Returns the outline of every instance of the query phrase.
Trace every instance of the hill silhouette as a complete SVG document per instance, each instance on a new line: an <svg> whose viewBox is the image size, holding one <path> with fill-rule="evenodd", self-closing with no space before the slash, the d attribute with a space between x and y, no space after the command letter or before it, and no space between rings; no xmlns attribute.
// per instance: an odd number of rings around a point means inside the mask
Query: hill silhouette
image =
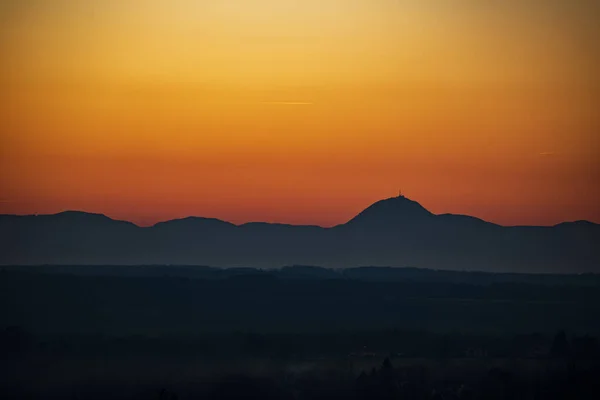
<svg viewBox="0 0 600 400"><path fill-rule="evenodd" d="M600 225L585 221L567 222L550 227L528 226L504 227L467 215L433 214L415 201L401 196L376 202L347 222L330 228L263 223L249 223L238 225L216 219L193 217L162 222L150 227L140 227L128 222L114 220L104 215L70 211L52 215L28 216L0 215L0 265L73 264L134 265L149 264L209 265L221 267L249 267L270 268L285 265L318 265L326 267L387 266L405 266L436 269L475 270L495 272L566 273L600 272Z"/></svg>
<svg viewBox="0 0 600 400"><path fill-rule="evenodd" d="M403 196L400 196L379 201L370 206L346 223L345 226L373 229L389 229L394 230L430 222L434 215L418 203Z"/></svg>

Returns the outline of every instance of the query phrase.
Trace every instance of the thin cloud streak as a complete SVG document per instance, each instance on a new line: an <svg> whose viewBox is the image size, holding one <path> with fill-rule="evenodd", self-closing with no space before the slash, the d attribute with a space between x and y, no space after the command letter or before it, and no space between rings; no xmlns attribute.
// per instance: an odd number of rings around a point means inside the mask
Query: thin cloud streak
<svg viewBox="0 0 600 400"><path fill-rule="evenodd" d="M275 101L273 102L262 102L262 104L277 105L311 105L314 103L310 102L299 102L279 101Z"/></svg>

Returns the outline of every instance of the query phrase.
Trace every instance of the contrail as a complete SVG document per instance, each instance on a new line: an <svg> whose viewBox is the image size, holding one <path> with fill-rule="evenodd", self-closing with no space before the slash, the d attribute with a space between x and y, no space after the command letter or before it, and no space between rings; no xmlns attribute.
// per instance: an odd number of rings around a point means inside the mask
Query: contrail
<svg viewBox="0 0 600 400"><path fill-rule="evenodd" d="M275 101L273 102L262 102L262 104L281 105L311 105L314 103L310 102L295 102L279 101Z"/></svg>

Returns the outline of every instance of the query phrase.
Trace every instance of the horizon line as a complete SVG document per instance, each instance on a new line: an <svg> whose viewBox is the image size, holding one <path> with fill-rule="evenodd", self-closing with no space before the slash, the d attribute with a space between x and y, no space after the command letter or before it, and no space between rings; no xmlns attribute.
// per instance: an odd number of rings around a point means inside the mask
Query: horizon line
<svg viewBox="0 0 600 400"><path fill-rule="evenodd" d="M264 224L303 227L312 227L324 229L331 229L346 224L368 208L380 202L395 199L402 198L418 204L434 216L462 216L477 219L486 223L501 227L555 227L563 224L574 223L588 223L596 225L600 223L584 219L566 220L551 224L541 225L506 225L489 221L473 215L467 214L443 213L436 214L424 207L418 202L409 198L404 195L398 195L375 201L366 207L360 210L349 219L344 222L326 226L315 224L300 224L272 221L266 221L252 220L240 223L236 223L223 219L215 217L206 217L198 215L190 215L182 217L165 219L146 225L136 223L129 219L124 219L114 218L102 212L87 211L80 209L66 209L52 213L11 214L0 214L0 216L34 217L39 216L53 216L68 213L76 213L102 216L116 222L125 222L142 229L151 228L163 223L188 219L194 219L213 220L229 224L238 227L251 224Z"/></svg>

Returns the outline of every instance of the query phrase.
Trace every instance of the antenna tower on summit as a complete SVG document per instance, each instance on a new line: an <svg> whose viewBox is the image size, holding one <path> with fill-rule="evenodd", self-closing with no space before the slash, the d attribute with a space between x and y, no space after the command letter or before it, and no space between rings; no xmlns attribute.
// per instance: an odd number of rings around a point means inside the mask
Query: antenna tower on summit
<svg viewBox="0 0 600 400"><path fill-rule="evenodd" d="M399 197L403 197L401 189L399 189L398 196Z"/></svg>

